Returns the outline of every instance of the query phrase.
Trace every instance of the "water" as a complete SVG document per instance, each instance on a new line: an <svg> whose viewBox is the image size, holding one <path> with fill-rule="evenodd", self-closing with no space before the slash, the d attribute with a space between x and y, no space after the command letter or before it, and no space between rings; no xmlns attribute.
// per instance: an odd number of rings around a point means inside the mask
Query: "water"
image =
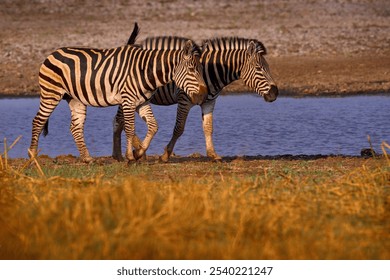
<svg viewBox="0 0 390 280"><path fill-rule="evenodd" d="M222 96L218 98L214 114L214 143L217 153L223 156L244 155L325 154L359 155L361 149L369 147L366 135L370 135L375 150L380 151L380 144L383 140L390 144L390 96L358 96L338 98L298 98L282 97L271 103L267 103L257 96L248 94ZM31 122L39 107L39 98L18 98L16 99L0 99L0 143L6 137L9 146L19 135L23 137L9 153L10 157L27 157L27 150L31 137ZM86 142L92 156L109 156L112 151L112 120L117 107L101 108L88 107L85 129ZM79 155L69 130L70 114L67 103L63 100L50 117L49 136L40 138L39 147L42 153L53 157L64 154ZM206 154L201 121L201 108L197 106L190 111L184 135L178 140L174 152L179 155L188 155L194 153ZM160 106L152 106L159 125L159 130L152 142L147 154L162 154L165 146L169 141L174 127L177 105L168 107ZM146 125L138 118L136 122L137 133L143 137L146 132ZM4 152L1 144L0 151Z"/></svg>

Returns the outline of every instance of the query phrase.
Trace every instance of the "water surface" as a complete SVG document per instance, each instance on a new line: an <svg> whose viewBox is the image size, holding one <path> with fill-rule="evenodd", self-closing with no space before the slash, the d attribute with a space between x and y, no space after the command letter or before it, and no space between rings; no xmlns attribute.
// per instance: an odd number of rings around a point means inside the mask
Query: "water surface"
<svg viewBox="0 0 390 280"><path fill-rule="evenodd" d="M359 155L361 149L369 147L366 135L370 135L374 148L380 153L380 142L385 141L390 143L390 96L357 96L338 98L300 98L282 97L271 103L267 103L256 95L242 94L218 97L214 115L214 142L217 153L223 156L248 155L325 154ZM14 99L0 99L0 143L6 137L8 145L21 134L23 139L9 152L9 157L27 157L27 150L31 137L31 124L39 106L39 98L16 98ZM40 137L39 148L42 153L53 157L64 154L79 155L69 130L70 120L70 112L66 102L62 101L50 117L48 137ZM86 142L92 156L109 156L112 151L112 121L117 107L99 108L88 107L85 129ZM188 155L194 153L206 154L201 121L201 108L197 106L190 111L184 135L178 140L174 152L179 155ZM177 106L152 106L159 125L159 130L148 151L149 154L162 154L172 134L175 121ZM136 124L137 133L143 137L146 132L146 125L138 118ZM3 144L1 144L0 151L3 152Z"/></svg>

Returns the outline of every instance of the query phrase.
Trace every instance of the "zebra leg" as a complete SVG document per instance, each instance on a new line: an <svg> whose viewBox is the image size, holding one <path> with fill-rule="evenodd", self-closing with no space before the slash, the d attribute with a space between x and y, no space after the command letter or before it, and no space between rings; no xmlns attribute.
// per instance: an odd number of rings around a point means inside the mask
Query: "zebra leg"
<svg viewBox="0 0 390 280"><path fill-rule="evenodd" d="M86 106L78 100L74 99L69 99L67 100L71 113L71 119L70 130L72 134L81 158L83 162L88 163L93 161L93 159L90 155L85 143L84 136L84 125L86 117Z"/></svg>
<svg viewBox="0 0 390 280"><path fill-rule="evenodd" d="M135 135L135 106L131 101L127 99L122 104L124 120L124 128L126 136L127 142L126 153L125 155L128 161L128 163L131 163L135 161L135 160L132 149L133 147L133 139Z"/></svg>
<svg viewBox="0 0 390 280"><path fill-rule="evenodd" d="M119 161L123 161L124 159L122 155L121 144L121 136L122 132L124 129L124 120L122 106L120 105L117 112L116 116L114 117L113 124L113 150L112 154L113 158ZM133 140L133 145L135 149L135 153L142 148L142 144L141 141L137 135L134 135Z"/></svg>
<svg viewBox="0 0 390 280"><path fill-rule="evenodd" d="M160 156L160 160L163 162L168 162L169 159L172 153L177 140L183 134L186 122L190 109L194 106L185 94L180 94L179 97L177 111L176 121L174 131L173 130L173 135L170 141L164 150L164 154Z"/></svg>
<svg viewBox="0 0 390 280"><path fill-rule="evenodd" d="M158 130L158 125L156 120L153 114L150 104L145 104L137 109L137 111L140 116L147 124L148 129L145 138L142 142L137 148L135 144L134 145L135 148L134 155L137 160L143 156L150 145L151 141ZM139 142L139 138L135 135L136 141L132 140L135 142Z"/></svg>
<svg viewBox="0 0 390 280"><path fill-rule="evenodd" d="M124 122L123 115L122 106L118 106L118 110L116 116L114 117L113 124L113 149L112 154L113 158L119 161L123 161L124 160L122 155L121 144L121 135L124 128Z"/></svg>
<svg viewBox="0 0 390 280"><path fill-rule="evenodd" d="M61 95L51 96L47 98L44 97L44 92L42 92L40 99L40 106L38 111L32 122L32 134L31 143L29 149L29 157L33 157L37 156L37 152L39 137L51 114L54 110L61 100L62 96ZM45 128L44 134L46 137L47 131Z"/></svg>
<svg viewBox="0 0 390 280"><path fill-rule="evenodd" d="M141 154L143 155L138 156L139 152L138 151L142 149L142 142L136 134L133 137L133 145L134 149L133 154L134 156L137 160L141 158L146 159L146 154L144 153L146 150Z"/></svg>
<svg viewBox="0 0 390 280"><path fill-rule="evenodd" d="M213 160L216 161L221 161L222 159L215 151L212 137L213 129L213 112L216 100L216 99L206 102L201 105L202 113L202 120L204 135L205 136L206 148L207 156Z"/></svg>

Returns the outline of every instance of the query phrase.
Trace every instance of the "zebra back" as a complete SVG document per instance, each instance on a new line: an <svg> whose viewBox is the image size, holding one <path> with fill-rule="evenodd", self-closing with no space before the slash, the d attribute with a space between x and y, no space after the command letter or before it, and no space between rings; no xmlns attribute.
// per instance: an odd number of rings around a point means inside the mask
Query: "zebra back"
<svg viewBox="0 0 390 280"><path fill-rule="evenodd" d="M158 36L156 37L150 37L146 38L142 44L142 48L144 49L155 50L179 50L184 48L186 43L190 40L191 42L192 40L184 37L170 36ZM197 44L193 43L193 46L192 51L193 51L195 55L201 55L201 49Z"/></svg>
<svg viewBox="0 0 390 280"><path fill-rule="evenodd" d="M245 50L249 47L251 42L253 42L254 43L256 47L256 51L261 53L264 55L268 52L263 44L263 43L256 39L251 39L235 37L219 37L221 38L216 38L204 40L202 42L202 50L205 51L228 50Z"/></svg>

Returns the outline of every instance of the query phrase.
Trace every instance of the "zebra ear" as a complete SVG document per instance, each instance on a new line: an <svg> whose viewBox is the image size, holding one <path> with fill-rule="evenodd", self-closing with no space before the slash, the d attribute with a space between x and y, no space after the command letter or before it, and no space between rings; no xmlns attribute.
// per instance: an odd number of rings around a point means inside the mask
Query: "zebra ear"
<svg viewBox="0 0 390 280"><path fill-rule="evenodd" d="M248 48L248 52L250 55L254 55L256 52L256 45L254 41L250 41Z"/></svg>
<svg viewBox="0 0 390 280"><path fill-rule="evenodd" d="M207 41L202 44L202 49L204 50L208 48L209 48L209 42Z"/></svg>
<svg viewBox="0 0 390 280"><path fill-rule="evenodd" d="M192 52L193 48L193 44L191 40L187 40L186 42L183 50L185 55L187 56L191 56L193 51Z"/></svg>

